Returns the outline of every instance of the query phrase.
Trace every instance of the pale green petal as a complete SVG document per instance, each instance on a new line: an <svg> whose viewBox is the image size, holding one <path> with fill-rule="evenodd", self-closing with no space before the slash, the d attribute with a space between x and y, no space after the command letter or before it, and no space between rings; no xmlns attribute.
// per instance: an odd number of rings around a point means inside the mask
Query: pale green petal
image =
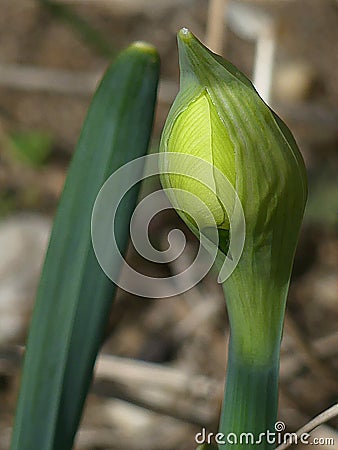
<svg viewBox="0 0 338 450"><path fill-rule="evenodd" d="M235 159L233 149L225 128L217 114L216 110L205 90L189 107L179 114L172 128L168 142L167 151L195 156L204 160L213 165L223 173L234 186L235 182ZM216 194L217 192L212 166L200 164L197 159L194 169L195 180L184 175L170 175L169 178L171 187L195 194L198 192L198 196L206 205L212 213L218 226L228 230L229 224L228 219ZM198 217L202 215L199 203L191 202L191 198L181 194L175 194L178 205L189 212L189 216ZM183 156L176 168L172 162L170 166L170 170L177 173L181 172L185 164L191 164ZM197 180L207 177L205 171L209 171L207 178L210 189ZM205 222L204 227L213 225Z"/></svg>

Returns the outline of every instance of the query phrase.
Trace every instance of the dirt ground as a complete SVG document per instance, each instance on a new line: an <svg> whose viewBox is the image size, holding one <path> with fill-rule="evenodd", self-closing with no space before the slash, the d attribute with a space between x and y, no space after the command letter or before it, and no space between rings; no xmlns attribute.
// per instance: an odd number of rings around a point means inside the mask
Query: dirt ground
<svg viewBox="0 0 338 450"><path fill-rule="evenodd" d="M96 83L117 52L135 40L148 41L157 47L161 57L161 80L152 147L156 150L165 118L178 88L178 70L176 33L183 26L190 28L202 41L205 37L209 2L204 0L184 0L74 1L54 3L70 9L71 14L63 14L49 2L26 0L0 0L0 242L4 243L0 264L0 278L4 287L0 289L0 335L0 437L0 450L8 450L19 383L22 349L25 344L38 276L49 231L70 160ZM244 3L249 6L249 19L240 18L246 27L261 13L274 22L276 50L272 81L271 106L285 120L297 139L307 166L309 181L309 198L296 256L287 309L281 360L279 416L290 433L336 402L338 390L338 280L337 185L336 181L337 157L338 90L337 79L338 3L334 0L256 0ZM106 338L76 444L76 450L195 450L194 436L204 427L211 431L217 431L224 382L229 331L225 302L214 273L210 273L200 284L187 293L168 300L142 299L119 290L106 332ZM223 55L251 78L255 57L255 44L239 35L228 14L223 35ZM173 211L157 218L150 231L153 240L165 245L168 230L178 227L186 231L191 253L195 251L197 243ZM30 132L40 144L40 152L31 161L18 152L16 136L21 135L25 152ZM325 450L338 448L337 420L332 420L314 432L319 437L334 437L335 445L318 445ZM154 276L162 276L162 268L143 260L130 248L129 262ZM12 276L13 264L23 284ZM174 273L178 268L171 265L164 270L168 273Z"/></svg>

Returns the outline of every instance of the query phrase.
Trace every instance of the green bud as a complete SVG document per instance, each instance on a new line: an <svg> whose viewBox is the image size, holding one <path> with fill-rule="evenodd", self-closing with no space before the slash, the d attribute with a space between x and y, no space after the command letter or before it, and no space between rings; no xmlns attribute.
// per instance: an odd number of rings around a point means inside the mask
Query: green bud
<svg viewBox="0 0 338 450"><path fill-rule="evenodd" d="M246 237L243 254L233 274L224 284L232 330L232 340L246 359L255 358L257 362L263 362L272 357L280 341L285 303L295 249L307 196L307 185L304 164L296 143L289 130L279 117L264 103L249 80L233 65L207 49L185 28L178 33L180 72L180 90L171 108L163 131L160 148L163 153L160 165L163 173L161 179L163 187L179 189L194 194L204 202L212 213L220 234L220 253L227 253L222 241L222 232L229 229L229 220L232 213L218 198L219 188L217 178L211 170L209 175L211 190L199 181L204 166L197 163L194 169L195 178L167 173L169 163L165 157L171 152L183 154L180 165L185 165L184 154L192 155L210 163L226 177L234 188L242 204L246 225ZM206 228L214 224L203 222L197 203L185 201L184 194L175 196L175 205L187 212L179 213L190 227L199 221Z"/></svg>
<svg viewBox="0 0 338 450"><path fill-rule="evenodd" d="M203 92L194 100L189 105L175 120L168 139L168 151L186 154L198 157L217 167L228 179L234 186L235 180L235 163L234 150L228 134L220 119L207 91ZM200 171L205 171L207 166L203 164L198 165L196 159L196 166L194 172L196 179L170 173L169 178L171 187L180 188L194 194L198 193L198 197L207 205L212 213L218 228L229 230L229 220L222 204L216 193L198 181L201 177ZM180 205L190 211L192 218L199 217L200 210L189 202ZM215 178L211 167L208 183L217 191ZM205 227L212 226L212 223L205 223ZM184 158L181 163L184 164Z"/></svg>

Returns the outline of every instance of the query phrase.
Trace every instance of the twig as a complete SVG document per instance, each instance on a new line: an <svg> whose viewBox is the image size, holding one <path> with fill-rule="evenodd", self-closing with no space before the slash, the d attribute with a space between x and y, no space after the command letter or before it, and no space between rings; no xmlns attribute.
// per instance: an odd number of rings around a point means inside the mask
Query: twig
<svg viewBox="0 0 338 450"><path fill-rule="evenodd" d="M255 42L256 46L255 58L253 72L253 83L261 96L268 104L270 100L270 94L273 71L276 40L275 33L275 24L273 19L263 10L251 5L235 2L231 2L229 6L228 15L228 21L229 25L237 35L243 39Z"/></svg>
<svg viewBox="0 0 338 450"><path fill-rule="evenodd" d="M88 95L89 92L93 92L98 81L102 75L103 71L97 72L84 72L45 68L25 65L13 64L8 64L2 63L0 66L0 85L27 90L43 91L66 94L83 94Z"/></svg>
<svg viewBox="0 0 338 450"><path fill-rule="evenodd" d="M225 30L225 16L228 0L210 0L209 3L206 32L206 44L214 53L222 54L223 48L223 42Z"/></svg>
<svg viewBox="0 0 338 450"><path fill-rule="evenodd" d="M109 399L102 402L96 406L92 404L88 409L88 419L94 416L97 422L102 423L94 428L87 428L85 423L83 429L79 431L76 442L76 448L84 448L92 450L94 448L108 448L114 450L142 450L147 449L166 450L170 450L174 448L179 448L181 442L190 438L197 429L191 425L168 417L162 416L131 404L117 399Z"/></svg>
<svg viewBox="0 0 338 450"><path fill-rule="evenodd" d="M337 447L336 443L338 442L338 434L336 430L324 424L322 424L311 432L312 439L317 438L323 440L324 435L325 437L325 444L321 443L320 448L323 450L333 450ZM316 441L319 442L321 441Z"/></svg>
<svg viewBox="0 0 338 450"><path fill-rule="evenodd" d="M318 355L320 358L330 357L334 356L338 354L338 331L337 331L333 333L322 337L315 341L314 341L312 345L314 350Z"/></svg>
<svg viewBox="0 0 338 450"><path fill-rule="evenodd" d="M101 354L96 361L93 391L100 395L103 383L105 396L109 395L139 406L151 411L187 422L200 425L212 423L217 415L218 400L223 389L223 381L213 379L203 376L190 374L178 369L157 364L110 355ZM20 362L22 351L18 346L10 351L0 355L0 373L11 375Z"/></svg>
<svg viewBox="0 0 338 450"><path fill-rule="evenodd" d="M338 403L336 404L320 414L310 421L296 432L297 437L301 437L304 433L308 433L310 432L320 425L332 419L333 418L338 416ZM284 450L288 448L292 445L292 442L288 442L280 445L274 450Z"/></svg>
<svg viewBox="0 0 338 450"><path fill-rule="evenodd" d="M100 355L96 364L94 388L99 389L99 381L109 381L114 383L110 392L114 396L155 412L200 425L213 423L217 414L217 401L223 389L223 383L203 376L191 375L180 370L155 364L107 355Z"/></svg>
<svg viewBox="0 0 338 450"><path fill-rule="evenodd" d="M20 89L29 91L48 92L54 94L77 95L90 96L94 91L96 86L103 74L104 68L102 70L86 72L82 71L55 69L19 64L12 64L0 63L0 85L15 89ZM159 101L166 104L170 104L173 100L178 90L178 85L170 80L161 80L159 88Z"/></svg>
<svg viewBox="0 0 338 450"><path fill-rule="evenodd" d="M258 38L256 46L255 59L253 75L253 83L263 99L268 103L270 103L271 89L273 72L275 52L276 43L275 40L275 31L273 25L266 27Z"/></svg>
<svg viewBox="0 0 338 450"><path fill-rule="evenodd" d="M188 374L180 370L152 363L109 355L102 354L98 357L95 369L95 380L106 379L117 383L144 386L150 386L157 389L161 389L185 396L192 396L200 399L207 397L216 390L214 381L206 377Z"/></svg>
<svg viewBox="0 0 338 450"><path fill-rule="evenodd" d="M108 448L112 450L142 450L146 449L169 450L180 448L181 443L191 439L198 430L195 426L185 423L173 418L162 416L118 399L101 399L99 404L95 403L93 396L88 403L85 412L84 422L77 434L74 449L91 450L98 448ZM11 428L6 426L1 428L0 450L8 450L10 446Z"/></svg>
<svg viewBox="0 0 338 450"><path fill-rule="evenodd" d="M104 354L101 353L97 359L95 367L95 381L112 381L119 384L130 384L136 386L150 386L156 389L162 389L174 393L185 396L195 397L196 399L217 398L217 380L201 375L192 375L181 370L163 365L112 355ZM16 367L20 366L24 353L24 346L14 346L0 352L0 369L6 369L3 373L10 374ZM221 389L220 383L218 385Z"/></svg>

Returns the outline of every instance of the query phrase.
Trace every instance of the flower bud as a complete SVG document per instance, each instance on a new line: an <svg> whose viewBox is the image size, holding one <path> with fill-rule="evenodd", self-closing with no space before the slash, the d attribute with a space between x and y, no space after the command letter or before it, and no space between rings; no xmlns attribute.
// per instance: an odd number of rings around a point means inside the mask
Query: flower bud
<svg viewBox="0 0 338 450"><path fill-rule="evenodd" d="M162 173L161 181L165 188L175 188L195 194L204 202L212 213L220 233L229 230L229 221L232 213L218 198L220 188L216 177L211 169L209 175L211 189L199 181L205 165L196 163L194 179L183 175L172 174L174 170L167 155L172 152L183 154L179 164L185 165L184 155L192 155L211 164L227 178L237 193L243 208L246 225L246 239L242 256L237 268L225 285L230 320L236 323L237 329L246 327L247 340L239 331L237 341L247 355L272 353L273 345L268 349L268 339L275 344L280 338L284 307L296 244L305 206L307 191L306 175L303 161L295 141L285 124L262 100L249 80L233 65L207 49L186 29L182 29L178 35L180 70L180 90L169 113L162 135L160 150L163 154L160 162ZM189 226L199 217L199 208L192 202L186 202L183 194L175 197L175 204L185 212L180 214ZM226 249L220 245L220 250L226 253ZM204 222L206 228L210 225Z"/></svg>
<svg viewBox="0 0 338 450"><path fill-rule="evenodd" d="M221 121L207 91L202 91L177 118L174 122L168 140L168 151L190 155L196 157L196 165L194 169L194 179L184 175L170 174L169 178L171 187L180 188L196 195L206 204L212 213L218 228L229 230L229 221L224 206L217 195L216 181L213 170L213 166L220 170L234 186L235 180L235 164L234 149L225 127ZM188 210L193 218L199 217L198 204L191 203L191 199L187 205L184 198L181 194L182 207ZM200 181L202 173L208 172L208 187ZM179 159L180 163L185 166L185 157ZM212 223L205 223L205 227L212 226ZM211 165L202 164L205 160ZM191 160L187 159L187 163L191 164ZM199 162L197 158L204 160Z"/></svg>

